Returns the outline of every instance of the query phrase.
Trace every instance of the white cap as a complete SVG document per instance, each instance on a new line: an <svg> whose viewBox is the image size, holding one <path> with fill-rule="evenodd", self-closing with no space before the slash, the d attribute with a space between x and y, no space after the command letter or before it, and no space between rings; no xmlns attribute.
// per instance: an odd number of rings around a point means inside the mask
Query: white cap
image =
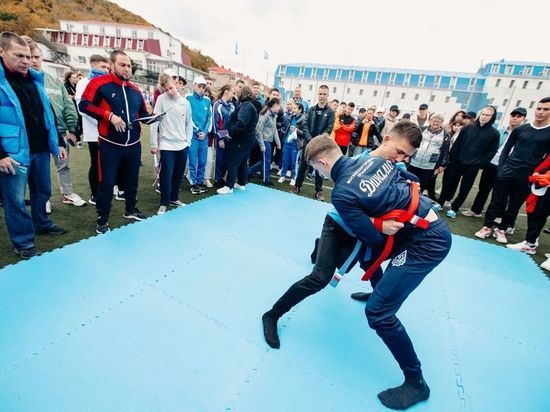
<svg viewBox="0 0 550 412"><path fill-rule="evenodd" d="M163 72L163 74L169 75L171 77L176 77L178 76L176 72L172 69L165 69Z"/></svg>
<svg viewBox="0 0 550 412"><path fill-rule="evenodd" d="M207 83L204 77L202 76L196 76L193 81L194 86L195 85L199 85L202 84L206 85Z"/></svg>

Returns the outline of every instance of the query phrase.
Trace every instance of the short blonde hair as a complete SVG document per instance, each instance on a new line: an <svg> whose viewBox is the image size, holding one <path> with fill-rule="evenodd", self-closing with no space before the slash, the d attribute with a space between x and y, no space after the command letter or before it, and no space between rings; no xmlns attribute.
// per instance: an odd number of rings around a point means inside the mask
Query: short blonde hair
<svg viewBox="0 0 550 412"><path fill-rule="evenodd" d="M307 163L310 164L318 159L320 155L331 152L341 153L340 149L334 140L326 133L315 137L307 144L304 155Z"/></svg>
<svg viewBox="0 0 550 412"><path fill-rule="evenodd" d="M169 82L174 80L171 76L165 73L161 73L159 77L159 83L162 88L165 89Z"/></svg>

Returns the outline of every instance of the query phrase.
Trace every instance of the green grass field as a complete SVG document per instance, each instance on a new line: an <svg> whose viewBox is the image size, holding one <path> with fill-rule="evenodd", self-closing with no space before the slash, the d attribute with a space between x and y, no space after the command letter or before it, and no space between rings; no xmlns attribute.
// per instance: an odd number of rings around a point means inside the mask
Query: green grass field
<svg viewBox="0 0 550 412"><path fill-rule="evenodd" d="M51 219L57 224L68 229L68 233L60 236L40 235L36 236L36 246L42 251L48 251L95 235L95 223L97 215L94 207L90 205L78 208L71 205L63 205L54 167L52 162L52 209ZM147 128L142 136L143 146L142 160L143 164L140 173L140 184L138 192L138 208L148 216L155 214L159 205L159 194L153 189L153 159L149 152L149 136ZM86 201L89 197L89 187L87 177L89 162L89 154L86 146L82 149L71 148L71 170L75 192L82 196ZM448 219L444 216L454 234L474 238L473 234L482 226L482 219L465 217L460 215L454 220ZM0 268L18 261L20 259L15 255L4 224L3 223L0 232ZM109 223L112 229L127 224L138 224L140 223L122 218L125 203L113 200L113 205ZM522 214L518 219L515 234L507 237L510 243L522 242L526 227L526 218L522 210ZM542 233L540 239L540 245L534 259L539 264L545 260L544 253L550 251L550 235ZM194 196L189 193L189 184L185 178L180 198L186 204L215 194L215 190L211 189L206 195ZM301 195L312 198L314 194L313 183L306 180L303 187ZM274 190L290 191L289 183L279 184L274 177ZM332 184L329 180L324 180L325 196L329 201ZM476 186L464 206L470 206L476 193ZM0 209L1 221L4 222L3 209ZM253 179L251 183L260 183L260 180ZM498 244L491 238L488 242Z"/></svg>

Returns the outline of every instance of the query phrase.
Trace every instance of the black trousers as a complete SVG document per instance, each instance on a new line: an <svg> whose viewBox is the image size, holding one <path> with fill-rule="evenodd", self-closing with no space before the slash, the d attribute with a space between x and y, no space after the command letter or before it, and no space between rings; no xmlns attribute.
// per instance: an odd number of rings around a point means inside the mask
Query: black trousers
<svg viewBox="0 0 550 412"><path fill-rule="evenodd" d="M530 192L528 180L528 176L522 173L515 175L509 173L505 176L497 175L491 200L486 212L484 226L492 227L495 219L500 214L502 214L502 221L497 227L503 231L510 227L514 227L516 219L520 209Z"/></svg>
<svg viewBox="0 0 550 412"><path fill-rule="evenodd" d="M533 212L527 215L528 224L527 231L525 239L528 243L534 244L539 236L545 225L547 219L550 214L550 189L547 189L546 194L538 198L537 203Z"/></svg>
<svg viewBox="0 0 550 412"><path fill-rule="evenodd" d="M88 142L88 146L90 157L90 167L88 172L88 176L89 184L91 192L91 196L94 198L96 197L97 191L99 185L98 156L98 142Z"/></svg>
<svg viewBox="0 0 550 412"><path fill-rule="evenodd" d="M252 137L244 137L241 139L231 141L226 147L226 159L227 171L226 186L232 189L236 182L242 186L246 185L248 181L248 160L256 141L253 135Z"/></svg>
<svg viewBox="0 0 550 412"><path fill-rule="evenodd" d="M418 177L420 183L421 191L428 190L428 196L433 199L435 196L435 183L431 185L432 180L434 183L436 175L434 175L435 169L423 169L410 165L409 164L408 171L412 173ZM432 191L432 193L429 192Z"/></svg>
<svg viewBox="0 0 550 412"><path fill-rule="evenodd" d="M485 206L485 204L494 186L497 174L498 167L492 164L490 164L484 168L481 175L479 183L479 189L471 209L475 214L481 214Z"/></svg>
<svg viewBox="0 0 550 412"><path fill-rule="evenodd" d="M308 165L305 158L303 149L300 157L300 161L296 178L296 187L300 188L303 184L306 173L308 169ZM315 170L315 192L322 192L322 186L323 180L319 173Z"/></svg>
<svg viewBox="0 0 550 412"><path fill-rule="evenodd" d="M456 212L460 209L467 197L476 179L479 168L476 164L476 166L465 165L458 163L452 163L445 172L441 194L439 200L441 207L448 200L450 200L460 184L459 192L451 205L451 209Z"/></svg>

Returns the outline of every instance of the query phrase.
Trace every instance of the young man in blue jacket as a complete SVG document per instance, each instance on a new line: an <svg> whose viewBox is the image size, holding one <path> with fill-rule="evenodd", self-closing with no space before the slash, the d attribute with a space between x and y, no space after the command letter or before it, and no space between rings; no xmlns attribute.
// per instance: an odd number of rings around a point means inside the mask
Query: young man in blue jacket
<svg viewBox="0 0 550 412"><path fill-rule="evenodd" d="M329 214L325 220L319 242L316 262L311 274L295 283L262 318L266 341L273 349L280 346L277 330L277 320L299 302L322 289L331 281L335 268L347 260L346 251L350 250L356 239L363 244L358 254L361 267L373 273L370 280L374 290L371 294L354 294L356 298L366 301L365 311L370 327L374 329L388 347L404 373L405 381L402 385L381 392L378 397L385 406L395 409L404 409L429 398L429 389L422 375L421 365L408 334L395 314L408 296L422 281L447 255L451 244L451 237L448 227L431 208L431 200L419 194L413 175L396 167L393 163L402 161L413 154L421 139L420 129L410 122L400 122L383 140L382 145L367 157L348 158L343 156L336 143L327 136L319 136L311 140L306 150L306 160L323 175L331 178L335 183L332 200L337 212L336 216ZM394 235L393 246L386 257L392 260L384 272L380 267L380 256L390 240L386 235ZM387 218L388 214L409 209L416 200L416 207L404 223Z"/></svg>
<svg viewBox="0 0 550 412"><path fill-rule="evenodd" d="M53 111L44 87L44 74L29 68L31 57L29 46L19 35L9 32L1 32L0 38L0 187L3 195L6 226L15 251L20 257L27 259L39 254L34 245L35 233L55 235L64 234L66 230L54 224L46 214L46 203L51 195L50 154L65 160L66 154L63 141L59 139ZM31 214L25 208L25 190L28 182L30 190Z"/></svg>

